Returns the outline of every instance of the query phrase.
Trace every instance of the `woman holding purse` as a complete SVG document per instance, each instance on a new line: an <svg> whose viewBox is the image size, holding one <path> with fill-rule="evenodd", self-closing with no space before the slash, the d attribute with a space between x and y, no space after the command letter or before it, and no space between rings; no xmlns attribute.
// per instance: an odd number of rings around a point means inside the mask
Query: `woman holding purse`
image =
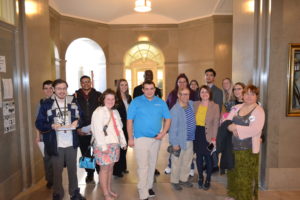
<svg viewBox="0 0 300 200"><path fill-rule="evenodd" d="M101 101L101 106L97 108L94 112L92 116L91 129L94 139L94 154L97 164L100 165L101 170L100 171L99 181L104 194L105 200L114 200L118 195L111 190L111 182L114 163L119 160L120 152L120 147L126 150L126 140L122 128L122 123L118 111L114 109L115 105L116 96L114 90L108 89L102 94Z"/></svg>

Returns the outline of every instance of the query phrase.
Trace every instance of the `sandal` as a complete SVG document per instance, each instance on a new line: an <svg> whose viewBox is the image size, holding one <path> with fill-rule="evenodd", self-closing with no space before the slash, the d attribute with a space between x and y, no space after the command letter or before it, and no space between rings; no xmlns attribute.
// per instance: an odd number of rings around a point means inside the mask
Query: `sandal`
<svg viewBox="0 0 300 200"><path fill-rule="evenodd" d="M110 194L106 193L108 194L104 194L104 199L107 200L114 200L116 198L113 198Z"/></svg>
<svg viewBox="0 0 300 200"><path fill-rule="evenodd" d="M114 198L118 198L118 194L111 191L108 193Z"/></svg>

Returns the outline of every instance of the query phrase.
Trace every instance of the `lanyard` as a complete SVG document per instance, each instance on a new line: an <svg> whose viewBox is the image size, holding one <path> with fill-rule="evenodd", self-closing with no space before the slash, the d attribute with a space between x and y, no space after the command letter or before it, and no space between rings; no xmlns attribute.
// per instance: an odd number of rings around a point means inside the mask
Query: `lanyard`
<svg viewBox="0 0 300 200"><path fill-rule="evenodd" d="M63 120L63 124L61 125L65 125L66 119L66 112L63 113L60 107L56 98L55 96L55 101L59 110L60 114L61 115ZM65 110L66 108L66 99L65 97L64 108Z"/></svg>

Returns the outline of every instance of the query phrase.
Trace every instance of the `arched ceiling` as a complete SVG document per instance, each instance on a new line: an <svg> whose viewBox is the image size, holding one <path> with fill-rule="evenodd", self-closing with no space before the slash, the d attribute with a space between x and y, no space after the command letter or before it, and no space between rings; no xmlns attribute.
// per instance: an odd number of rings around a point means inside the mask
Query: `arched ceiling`
<svg viewBox="0 0 300 200"><path fill-rule="evenodd" d="M100 22L111 24L148 24L179 23L213 15L232 15L232 0L152 0L152 11L148 13L137 13L133 10L134 6L135 0L49 0L49 5L63 15L68 16Z"/></svg>

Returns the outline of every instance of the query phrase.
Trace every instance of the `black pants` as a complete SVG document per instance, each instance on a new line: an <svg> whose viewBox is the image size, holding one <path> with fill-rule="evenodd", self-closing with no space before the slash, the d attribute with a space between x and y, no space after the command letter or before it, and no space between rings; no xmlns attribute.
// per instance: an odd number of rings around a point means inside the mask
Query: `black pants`
<svg viewBox="0 0 300 200"><path fill-rule="evenodd" d="M91 155L90 152L86 152L88 151L88 147L90 146L91 138L93 136L89 135L86 135L88 136L79 136L79 142L81 153L81 154L86 156ZM95 170L93 169L85 169L88 175L89 176L93 176ZM100 166L96 164L96 170L98 174L100 170Z"/></svg>
<svg viewBox="0 0 300 200"><path fill-rule="evenodd" d="M114 176L115 175L121 175L126 169L127 171L127 165L126 158L127 148L126 150L120 149L120 156L119 161L115 163L113 171Z"/></svg>

